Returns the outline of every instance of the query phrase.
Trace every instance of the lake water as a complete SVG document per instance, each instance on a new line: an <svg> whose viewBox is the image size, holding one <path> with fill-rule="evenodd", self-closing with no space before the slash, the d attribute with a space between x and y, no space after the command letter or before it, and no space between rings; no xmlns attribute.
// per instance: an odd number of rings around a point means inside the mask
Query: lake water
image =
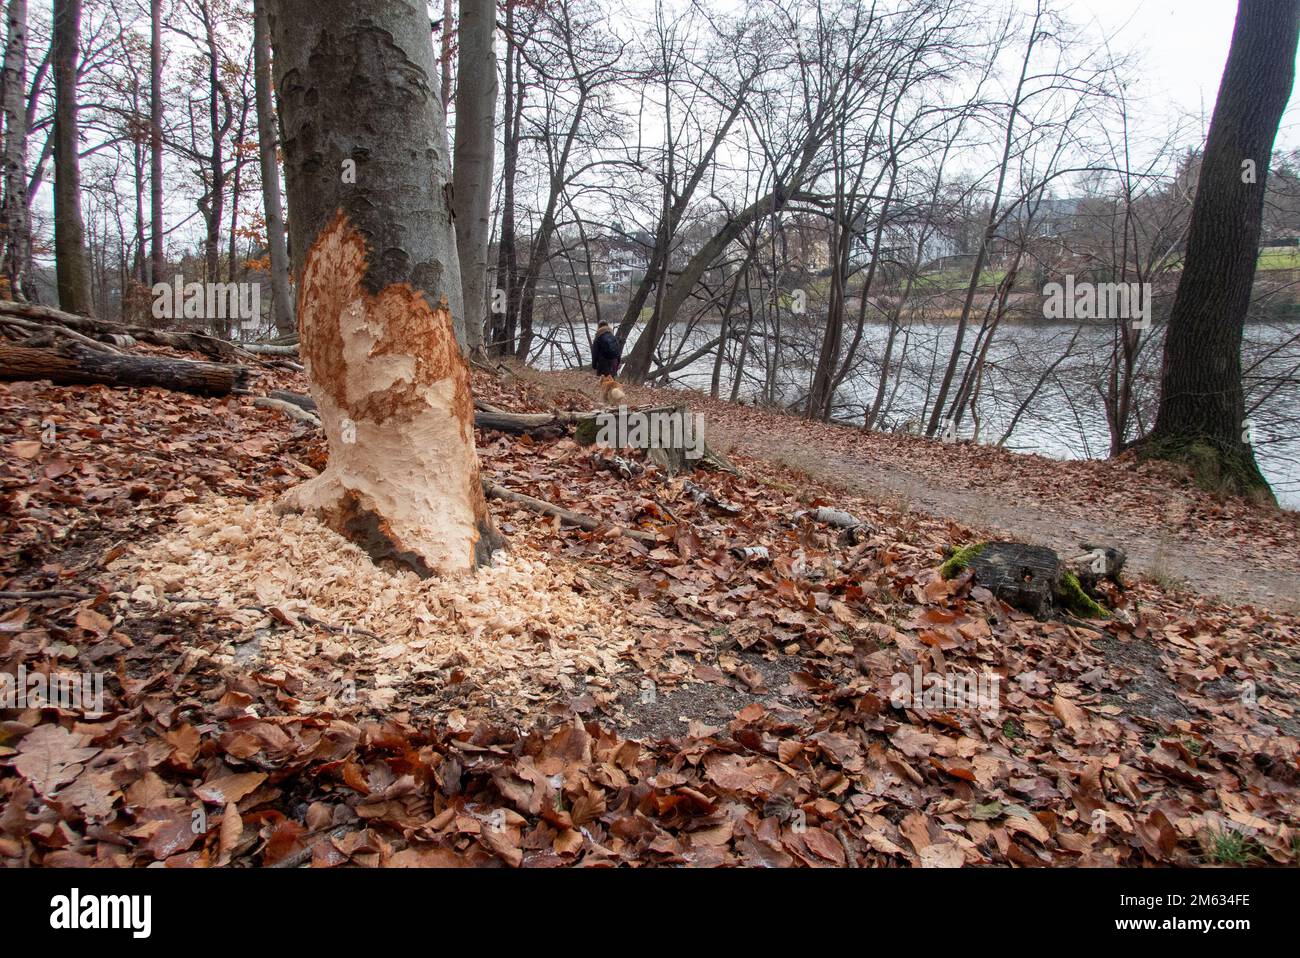
<svg viewBox="0 0 1300 958"><path fill-rule="evenodd" d="M1243 368L1246 372L1248 420L1258 463L1283 506L1300 509L1300 372L1300 329L1293 325L1248 325L1243 348ZM1071 352L1020 416L1006 448L1066 459L1106 457L1110 445L1103 404L1104 372L1111 348L1111 331L1100 326L1083 328ZM996 443L1046 368L1066 351L1076 325L1003 325L991 345L979 397L979 441ZM905 332L899 331L891 364L893 374L880 421L891 428L919 416L927 401L927 383L939 381L956 333L953 324L913 325L906 332L906 351L900 359ZM750 403L767 394L767 367L772 367L774 392L781 402L797 402L808 392L813 349L786 346L778 368L773 354L756 339L751 346L739 395ZM836 393L835 418L861 423L864 409L874 400L888 327L871 324L864 331L860 363ZM562 327L538 331L543 340L531 362L540 368L589 367L585 333ZM1145 427L1154 413L1161 353L1160 328L1155 328L1140 360L1137 390ZM717 325L671 330L659 355L671 356L685 337L683 354L717 336ZM711 353L672 375L672 383L708 391L715 361ZM729 397L735 369L724 361L721 379L721 397ZM975 427L968 414L958 431L961 438L971 438ZM967 351L974 342L973 330L964 340Z"/></svg>

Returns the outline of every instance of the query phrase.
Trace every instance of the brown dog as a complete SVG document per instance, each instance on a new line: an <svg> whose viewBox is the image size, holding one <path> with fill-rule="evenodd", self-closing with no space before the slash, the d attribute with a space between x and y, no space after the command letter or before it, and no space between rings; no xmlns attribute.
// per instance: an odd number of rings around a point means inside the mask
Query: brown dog
<svg viewBox="0 0 1300 958"><path fill-rule="evenodd" d="M602 377L600 381L603 400L606 405L622 405L626 400L626 395L613 377L607 375Z"/></svg>

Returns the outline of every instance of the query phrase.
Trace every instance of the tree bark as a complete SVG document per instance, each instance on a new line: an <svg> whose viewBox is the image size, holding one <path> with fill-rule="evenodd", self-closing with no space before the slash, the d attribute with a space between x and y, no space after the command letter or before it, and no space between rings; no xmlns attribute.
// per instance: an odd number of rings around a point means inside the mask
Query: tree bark
<svg viewBox="0 0 1300 958"><path fill-rule="evenodd" d="M100 384L118 387L154 387L206 396L225 396L246 381L248 370L245 366L198 362L180 359L102 352L77 343L63 342L56 348L31 348L0 343L0 380L11 381L47 380L60 385Z"/></svg>
<svg viewBox="0 0 1300 958"><path fill-rule="evenodd" d="M441 23L441 51L439 62L441 72L440 93L444 113L451 102L452 94L452 72L451 68L454 24L453 19L453 0L443 0L443 15Z"/></svg>
<svg viewBox="0 0 1300 958"><path fill-rule="evenodd" d="M29 258L31 238L26 199L27 175L26 171L27 125L26 103L27 7L26 0L11 0L8 7L8 27L3 69L3 105L5 134L3 160L3 204L0 208L0 227L4 232L3 257L0 266L12 297L25 299L24 279Z"/></svg>
<svg viewBox="0 0 1300 958"><path fill-rule="evenodd" d="M163 210L162 79L161 0L151 0L150 7L151 30L150 51L150 163L151 227L149 269L146 285L151 287L165 278Z"/></svg>
<svg viewBox="0 0 1300 958"><path fill-rule="evenodd" d="M278 335L289 335L297 331L289 273L289 266L277 149L276 113L274 108L269 35L265 0L255 0L254 44L256 109L258 130L260 169L270 265L273 319Z"/></svg>
<svg viewBox="0 0 1300 958"><path fill-rule="evenodd" d="M1160 398L1155 427L1141 443L1142 454L1190 462L1202 481L1230 492L1272 494L1243 435L1245 414L1240 355L1243 329L1252 291L1258 251L1268 169L1279 123L1292 89L1300 19L1300 0L1240 0L1230 50L1209 129L1189 226L1186 257L1166 332Z"/></svg>
<svg viewBox="0 0 1300 958"><path fill-rule="evenodd" d="M503 124L503 161L501 203L501 218L498 243L498 256L492 305L489 310L488 349L493 356L505 356L513 353L517 304L517 253L514 211L514 196L523 94L522 82L516 90L515 67L518 56L514 34L514 12L516 0L505 0L505 54Z"/></svg>
<svg viewBox="0 0 1300 958"><path fill-rule="evenodd" d="M207 193L197 203L206 225L205 252L205 279L209 282L220 282L220 235L224 211L225 187L228 176L226 168L223 144L233 122L230 100L221 83L221 55L218 45L214 10L208 2L201 2L198 6L203 21L205 52L208 77L207 106L210 143L207 159ZM228 336L231 328L227 320L220 333Z"/></svg>
<svg viewBox="0 0 1300 958"><path fill-rule="evenodd" d="M289 203L290 248L299 282L300 349L330 448L330 464L321 475L290 492L283 506L310 511L379 560L388 559L424 575L465 571L486 561L499 542L483 500L474 441L468 366L460 351L449 298L460 295L460 275L447 193L449 170L444 112L438 98L437 68L424 4L384 0L363 5L343 0L271 0L268 9ZM355 161L355 183L339 175L345 160Z"/></svg>
<svg viewBox="0 0 1300 958"><path fill-rule="evenodd" d="M482 348L485 313L492 186L495 145L494 127L497 90L496 59L493 44L495 24L495 0L460 0L459 44L453 192L456 208L455 222L465 313L465 348L471 354Z"/></svg>
<svg viewBox="0 0 1300 958"><path fill-rule="evenodd" d="M77 69L81 0L54 0L53 39L53 62L56 91L54 122L55 190L55 248L58 294L61 308L69 312L88 315L92 310L89 271L80 201L80 175L77 108Z"/></svg>

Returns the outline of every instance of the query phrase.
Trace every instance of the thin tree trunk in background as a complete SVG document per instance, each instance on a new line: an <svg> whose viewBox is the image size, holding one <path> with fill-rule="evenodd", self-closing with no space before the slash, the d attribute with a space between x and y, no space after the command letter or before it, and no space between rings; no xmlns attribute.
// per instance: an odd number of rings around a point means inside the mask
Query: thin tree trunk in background
<svg viewBox="0 0 1300 958"><path fill-rule="evenodd" d="M497 91L496 59L493 44L495 25L495 0L460 0L460 40L459 44L453 193L456 209L455 226L462 282L465 317L465 349L472 354L482 348L485 312L495 136L494 122Z"/></svg>
<svg viewBox="0 0 1300 958"><path fill-rule="evenodd" d="M910 293L913 283L912 276L908 277L906 289L891 317L886 343L881 363L881 370L875 394L871 404L865 413L863 427L869 431L875 428L885 397L889 376L889 371L894 347L900 327L900 318L903 305ZM865 296L859 309L865 309L866 304Z"/></svg>
<svg viewBox="0 0 1300 958"><path fill-rule="evenodd" d="M151 229L148 286L165 280L163 210L162 79L161 0L151 0L150 9L151 29L150 52L150 163Z"/></svg>
<svg viewBox="0 0 1300 958"><path fill-rule="evenodd" d="M981 234L948 362L924 433L932 437L939 429L948 395L958 366L975 296L996 228L1014 140L1015 127L1022 103L1033 51L1040 38L1039 27L1044 13L1041 0L1035 12L1026 46L1014 95L1010 105L995 190L991 199L986 226Z"/></svg>
<svg viewBox="0 0 1300 958"><path fill-rule="evenodd" d="M662 308L657 308L626 358L621 377L630 382L642 383L650 370L654 354L665 331L675 319L697 282L731 244L752 224L783 206L791 191L778 189L730 217L722 228L692 257L677 276L671 278L665 285Z"/></svg>
<svg viewBox="0 0 1300 958"><path fill-rule="evenodd" d="M24 215L27 223L26 259L21 268L24 277L30 278L33 270L31 231L33 205L53 151L53 136L51 131L44 138L38 158L27 178ZM25 123L29 140L35 123L42 93L46 88L51 65L52 45L46 44L41 60L28 87ZM35 302L39 299L37 286L29 283L26 293L29 300Z"/></svg>
<svg viewBox="0 0 1300 958"><path fill-rule="evenodd" d="M136 283L147 289L148 273L149 268L146 247L146 225L144 197L146 186L145 171L146 167L145 146L142 135L143 131L137 128L132 143L132 161L134 204L134 226L132 274ZM141 115L141 91L139 77L133 78L132 98L132 108L137 117Z"/></svg>
<svg viewBox="0 0 1300 958"><path fill-rule="evenodd" d="M255 98L258 128L259 158L270 267L273 318L276 331L281 337L297 331L289 275L289 266L277 149L278 135L274 105L269 36L265 0L255 0L254 40Z"/></svg>
<svg viewBox="0 0 1300 958"><path fill-rule="evenodd" d="M206 203L199 201L206 223L205 254L205 279L214 283L220 281L220 234L223 217L227 174L224 162L223 142L233 120L220 80L221 62L212 7L206 2L200 5L204 25L208 76L208 119L210 142L208 161L208 193ZM229 336L230 320L226 319L218 332ZM221 115L221 106L224 101L227 108L224 120Z"/></svg>
<svg viewBox="0 0 1300 958"><path fill-rule="evenodd" d="M1209 129L1188 230L1187 253L1166 332L1159 407L1153 432L1140 444L1145 455L1189 461L1201 479L1227 491L1272 493L1243 434L1245 413L1241 368L1241 342L1256 269L1268 171L1277 130L1292 89L1300 21L1300 0L1240 0L1230 49Z"/></svg>
<svg viewBox="0 0 1300 958"><path fill-rule="evenodd" d="M748 246L745 258L737 269L731 291L723 308L717 353L715 357L711 379L710 396L714 399L719 399L721 370L725 356L727 343L732 331L732 314L742 281L747 282L747 272L757 252L757 235L754 242Z"/></svg>
<svg viewBox="0 0 1300 958"><path fill-rule="evenodd" d="M515 193L515 167L519 141L519 109L516 104L515 87L515 0L506 0L506 77L504 81L504 102L502 106L502 172L500 176L500 232L497 239L497 269L491 303L487 316L487 352L495 356L511 355L513 339L511 310L515 301Z"/></svg>
<svg viewBox="0 0 1300 958"><path fill-rule="evenodd" d="M459 267L447 191L450 181L444 113L436 92L437 66L423 4L360 5L348 0L269 0L267 10L281 118L294 273L300 277L300 349L329 446L329 464L322 474L289 492L283 506L312 512L377 560L390 560L424 575L467 570L486 561L499 542L484 503L475 448L468 364L460 352L449 298L460 293ZM344 183L338 172L344 159L356 158L355 183Z"/></svg>
<svg viewBox="0 0 1300 958"><path fill-rule="evenodd" d="M7 41L3 66L3 104L5 135L3 157L3 199L0 208L0 227L3 231L3 248L0 266L7 281L9 298L25 300L24 279L30 254L30 225L27 213L26 195L27 177L26 171L27 121L25 97L26 85L27 10L26 0L11 0L8 6Z"/></svg>
<svg viewBox="0 0 1300 958"><path fill-rule="evenodd" d="M454 0L443 0L443 14L441 36L441 54L440 58L441 78L440 92L442 105L445 113L452 100L452 72L451 67L454 23L453 23Z"/></svg>
<svg viewBox="0 0 1300 958"><path fill-rule="evenodd" d="M828 240L830 258L832 266L826 324L805 410L806 417L829 421L834 395L833 376L837 366L843 338L845 299L845 288L849 266L849 235L844 223L842 155L837 148L832 160L836 190ZM864 301L868 291L864 288L863 295Z"/></svg>
<svg viewBox="0 0 1300 958"><path fill-rule="evenodd" d="M60 308L67 312L89 315L92 310L89 266L85 244L85 229L80 206L80 174L77 111L77 62L79 54L80 0L53 0L53 62L56 92L54 128L55 187L54 191L56 272Z"/></svg>
<svg viewBox="0 0 1300 958"><path fill-rule="evenodd" d="M548 261L551 242L557 229L556 209L565 186L569 161L580 130L590 91L585 85L580 85L573 115L549 178L548 198L537 230L529 247L529 259L520 294L519 311L519 335L515 358L527 363L533 337L533 320L537 286L543 269Z"/></svg>
<svg viewBox="0 0 1300 958"><path fill-rule="evenodd" d="M746 292L746 306L747 320L745 332L742 338L729 398L730 403L737 403L749 349L750 339L753 333L754 324L753 291L750 282L749 269L744 272ZM754 243L754 254L757 255L758 245L761 239L761 233L756 229Z"/></svg>
<svg viewBox="0 0 1300 958"><path fill-rule="evenodd" d="M238 231L239 211L243 188L243 168L246 161L238 149L238 145L243 143L247 130L249 103L245 92L242 101L240 116L235 135L235 163L231 178L231 204L227 273L229 281L233 282L237 280L239 274L238 261Z"/></svg>
<svg viewBox="0 0 1300 958"><path fill-rule="evenodd" d="M501 217L496 275L489 320L488 349L494 356L512 355L517 311L517 242L515 224L514 195L523 98L522 76L517 82L515 76L518 50L514 35L514 13L516 0L505 0L505 47L503 159L501 198Z"/></svg>

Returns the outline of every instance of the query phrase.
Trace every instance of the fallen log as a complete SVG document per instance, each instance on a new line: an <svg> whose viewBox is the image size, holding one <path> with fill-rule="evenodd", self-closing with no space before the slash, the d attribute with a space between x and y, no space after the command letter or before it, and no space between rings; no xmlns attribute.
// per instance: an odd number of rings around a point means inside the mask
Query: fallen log
<svg viewBox="0 0 1300 958"><path fill-rule="evenodd" d="M297 406L302 409L314 413L318 412L315 400L310 396L285 390L275 389L268 392L268 397Z"/></svg>
<svg viewBox="0 0 1300 958"><path fill-rule="evenodd" d="M229 362L237 358L243 351L235 344L204 333L188 330L159 330L137 325L124 324L68 313L49 307L11 301L0 301L0 316L17 317L35 321L41 325L61 327L89 337L106 337L118 346L128 346L137 341L181 350L198 352L220 362Z"/></svg>
<svg viewBox="0 0 1300 958"><path fill-rule="evenodd" d="M254 406L278 411L298 421L305 422L319 428L322 424L320 420L316 414L295 403L277 398L265 397L258 397L254 399Z"/></svg>
<svg viewBox="0 0 1300 958"><path fill-rule="evenodd" d="M843 529L854 528L862 524L862 520L844 511L828 507L821 507L811 510L802 510L795 513L792 518L796 521L806 516L814 521Z"/></svg>
<svg viewBox="0 0 1300 958"><path fill-rule="evenodd" d="M0 314L0 323L13 329L23 330L29 335L29 339L20 344L32 347L53 345L53 336L58 335L79 342L87 347L101 352L116 353L122 352L114 345L98 341L67 327L60 325L51 325L11 315Z"/></svg>
<svg viewBox="0 0 1300 958"><path fill-rule="evenodd" d="M297 357L299 353L299 347L295 345L282 345L258 343L241 343L239 348L247 352L258 355L289 357Z"/></svg>
<svg viewBox="0 0 1300 958"><path fill-rule="evenodd" d="M586 446L596 442L600 432L599 417L607 415L617 417L618 413L608 410L557 410L541 413L515 413L502 410L485 402L475 401L474 426L480 429L550 438L557 437L569 424L576 424L575 438ZM670 476L692 468L707 468L737 474L736 467L702 442L702 454L696 459L690 458L684 448L661 448L643 445L648 457ZM289 403L311 412L316 412L316 405L312 397L283 390L272 390L268 397ZM627 411L647 416L663 413L685 415L685 407L669 405Z"/></svg>
<svg viewBox="0 0 1300 958"><path fill-rule="evenodd" d="M568 424L594 418L600 411L574 411L562 410L545 413L510 413L484 403L476 403L475 426L481 429L495 430L515 434L533 434L548 428L561 428ZM317 407L313 397L284 390L271 390L268 397L289 403L314 413Z"/></svg>
<svg viewBox="0 0 1300 958"><path fill-rule="evenodd" d="M486 478L482 478L483 491L487 497L511 502L529 510L544 515L558 517L562 523L574 526L590 532L597 531L602 525L601 521L593 517L564 508L493 483ZM658 543L657 535L619 525L618 529L621 533L644 543L653 545Z"/></svg>
<svg viewBox="0 0 1300 958"><path fill-rule="evenodd" d="M713 507L729 515L739 515L742 511L741 507L733 503L721 499L706 489L688 480L683 480L683 490L698 504Z"/></svg>
<svg viewBox="0 0 1300 958"><path fill-rule="evenodd" d="M246 384L251 371L243 365L213 363L140 355L108 353L92 349L75 342L68 342L53 348L31 348L0 343L0 380L13 381L49 380L58 385L99 384L118 387L159 388L206 396L223 396Z"/></svg>

